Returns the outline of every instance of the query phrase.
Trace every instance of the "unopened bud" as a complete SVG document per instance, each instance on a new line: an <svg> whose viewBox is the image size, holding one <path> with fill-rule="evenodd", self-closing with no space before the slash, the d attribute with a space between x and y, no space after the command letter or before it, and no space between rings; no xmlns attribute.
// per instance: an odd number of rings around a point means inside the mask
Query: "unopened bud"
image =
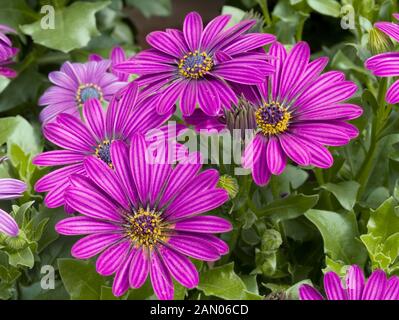
<svg viewBox="0 0 399 320"><path fill-rule="evenodd" d="M235 198L238 193L239 189L238 184L236 179L228 175L224 175L219 178L218 187L223 189L226 190L230 198L231 199Z"/></svg>
<svg viewBox="0 0 399 320"><path fill-rule="evenodd" d="M369 34L369 38L368 47L370 51L373 55L379 54L391 51L394 49L394 45L391 39L384 33L375 27L370 30Z"/></svg>

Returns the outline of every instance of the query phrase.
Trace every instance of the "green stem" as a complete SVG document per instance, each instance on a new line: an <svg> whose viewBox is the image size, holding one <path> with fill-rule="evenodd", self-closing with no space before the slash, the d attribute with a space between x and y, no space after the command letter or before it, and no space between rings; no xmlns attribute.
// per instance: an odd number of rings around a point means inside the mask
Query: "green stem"
<svg viewBox="0 0 399 320"><path fill-rule="evenodd" d="M268 6L267 0L258 0L258 2L261 8L263 16L264 16L264 20L267 26L270 26L272 23L269 11Z"/></svg>
<svg viewBox="0 0 399 320"><path fill-rule="evenodd" d="M333 205L330 197L330 193L324 190L321 193L321 198L320 200L325 203L326 207L330 210L333 210ZM322 170L319 168L315 168L314 171L315 176L317 181L320 187L326 183L324 177Z"/></svg>
<svg viewBox="0 0 399 320"><path fill-rule="evenodd" d="M385 98L386 93L387 89L387 78L383 78L380 82L377 99L378 105L378 109L376 114L372 122L370 141L370 145L367 153L360 169L357 175L357 180L360 185L358 196L360 200L363 195L373 168L375 158L375 154L380 136L381 129L383 129L388 118L390 111L390 106L386 107Z"/></svg>

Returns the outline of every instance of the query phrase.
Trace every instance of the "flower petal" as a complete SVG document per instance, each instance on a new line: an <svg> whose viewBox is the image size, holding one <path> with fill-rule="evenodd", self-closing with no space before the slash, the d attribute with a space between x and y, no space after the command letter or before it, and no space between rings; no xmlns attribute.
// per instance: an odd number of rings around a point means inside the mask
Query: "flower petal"
<svg viewBox="0 0 399 320"><path fill-rule="evenodd" d="M108 233L104 234L95 234L89 235L77 241L73 246L71 250L72 256L79 259L87 259L93 257L102 251L110 245L117 242L124 237L122 234L111 234Z"/></svg>
<svg viewBox="0 0 399 320"><path fill-rule="evenodd" d="M196 12L190 12L185 18L183 26L183 31L185 39L192 53L193 52L199 49L200 41L202 33L203 28L203 24L201 16Z"/></svg>
<svg viewBox="0 0 399 320"><path fill-rule="evenodd" d="M117 271L125 257L128 253L130 245L129 241L124 241L113 245L109 247L101 253L96 262L96 269L98 273L104 276L109 276L113 274Z"/></svg>
<svg viewBox="0 0 399 320"><path fill-rule="evenodd" d="M129 282L131 287L134 288L140 288L145 282L147 278L149 272L150 262L146 252L143 248L139 249L138 249L133 258L131 264L129 272Z"/></svg>
<svg viewBox="0 0 399 320"><path fill-rule="evenodd" d="M360 267L356 265L352 265L347 272L346 281L346 285L348 294L348 298L351 300L361 300L365 281L363 272Z"/></svg>
<svg viewBox="0 0 399 320"><path fill-rule="evenodd" d="M347 300L347 296L342 284L341 280L337 274L333 272L327 272L324 276L324 288L326 292L328 300Z"/></svg>
<svg viewBox="0 0 399 320"><path fill-rule="evenodd" d="M64 219L58 222L55 227L56 231L61 234L66 235L79 235L88 234L105 233L109 232L109 233L121 230L121 227L114 224L108 222L100 221L87 217L82 216L73 217Z"/></svg>
<svg viewBox="0 0 399 320"><path fill-rule="evenodd" d="M385 272L381 270L375 270L371 275L368 280L366 284L362 295L362 299L360 300L379 300L383 299L388 282L386 276Z"/></svg>
<svg viewBox="0 0 399 320"><path fill-rule="evenodd" d="M152 285L155 293L159 300L172 300L174 295L174 288L172 279L171 275L169 271L160 257L158 253L154 252L151 257L150 276Z"/></svg>
<svg viewBox="0 0 399 320"><path fill-rule="evenodd" d="M17 236L19 232L19 228L16 222L11 215L10 215L1 209L0 210L0 232L4 233L9 236L11 237L15 237Z"/></svg>
<svg viewBox="0 0 399 320"><path fill-rule="evenodd" d="M323 298L319 292L316 289L309 285L305 284L300 286L299 291L300 299L303 300L323 300Z"/></svg>

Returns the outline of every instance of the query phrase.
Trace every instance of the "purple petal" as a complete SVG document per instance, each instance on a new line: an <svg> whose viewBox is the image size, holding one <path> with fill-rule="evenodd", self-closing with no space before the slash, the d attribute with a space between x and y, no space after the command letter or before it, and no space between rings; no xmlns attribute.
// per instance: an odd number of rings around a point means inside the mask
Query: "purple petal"
<svg viewBox="0 0 399 320"><path fill-rule="evenodd" d="M297 83L299 79L304 73L306 69L310 56L310 50L309 45L305 42L300 42L295 45L288 55L286 59L282 68L280 79L280 97L286 97L293 85Z"/></svg>
<svg viewBox="0 0 399 320"><path fill-rule="evenodd" d="M397 41L399 42L399 25L395 23L389 22L378 22L373 25L389 36L393 38Z"/></svg>
<svg viewBox="0 0 399 320"><path fill-rule="evenodd" d="M55 170L46 175L37 181L35 185L35 191L40 192L45 192L57 187L61 185L67 184L69 177L74 174L80 174L85 172L82 164L75 164Z"/></svg>
<svg viewBox="0 0 399 320"><path fill-rule="evenodd" d="M270 180L271 174L268 168L267 163L267 146L264 142L261 146L262 147L258 149L259 155L258 159L254 162L252 170L252 175L255 183L260 186L264 186L267 185Z"/></svg>
<svg viewBox="0 0 399 320"><path fill-rule="evenodd" d="M102 251L110 245L122 239L123 235L119 234L111 234L105 233L107 234L95 234L89 235L77 241L73 246L71 250L72 256L79 259L87 259L93 257Z"/></svg>
<svg viewBox="0 0 399 320"><path fill-rule="evenodd" d="M311 286L306 284L300 286L299 291L300 299L303 300L323 300L323 298L319 292Z"/></svg>
<svg viewBox="0 0 399 320"><path fill-rule="evenodd" d="M295 135L302 136L306 138L311 141L316 141L324 145L335 146L340 146L349 143L350 139L344 128L332 124L326 123L313 123L310 122L306 123L302 123L294 125L291 127Z"/></svg>
<svg viewBox="0 0 399 320"><path fill-rule="evenodd" d="M192 115L195 109L197 101L197 81L187 81L185 88L183 89L183 93L182 93L180 106L182 111L183 116L188 116Z"/></svg>
<svg viewBox="0 0 399 320"><path fill-rule="evenodd" d="M399 80L397 80L391 85L386 94L386 101L390 104L395 104L399 102Z"/></svg>
<svg viewBox="0 0 399 320"><path fill-rule="evenodd" d="M108 222L99 221L91 218L82 216L74 217L64 219L58 222L55 227L56 231L61 234L66 235L80 235L87 234L106 233L110 233L121 230L121 227Z"/></svg>
<svg viewBox="0 0 399 320"><path fill-rule="evenodd" d="M308 166L310 163L310 159L309 154L306 149L303 148L303 143L301 143L301 141L298 137L291 134L286 133L280 136L279 135L279 140L282 147L282 148L287 155L289 157L295 162L300 165L304 166Z"/></svg>
<svg viewBox="0 0 399 320"><path fill-rule="evenodd" d="M230 222L222 218L214 216L199 216L197 217L192 217L176 223L174 227L175 230L202 233L221 233L228 232L232 230L232 226Z"/></svg>
<svg viewBox="0 0 399 320"><path fill-rule="evenodd" d="M84 164L87 175L91 178L92 181L114 199L119 205L127 210L129 209L129 202L125 194L124 189L116 175L114 171L105 163L101 160L93 156L85 159Z"/></svg>
<svg viewBox="0 0 399 320"><path fill-rule="evenodd" d="M200 41L202 33L203 28L203 24L201 16L196 12L190 12L185 18L183 26L183 31L185 39L192 53L193 52L199 49Z"/></svg>
<svg viewBox="0 0 399 320"><path fill-rule="evenodd" d="M10 178L2 178L4 179L0 179L0 199L12 199L20 197L24 193L27 188L26 184L23 182L19 180Z"/></svg>
<svg viewBox="0 0 399 320"><path fill-rule="evenodd" d="M165 32L157 31L153 32L151 32L146 38L147 42L153 47L159 50L160 51L172 56L176 58L181 58L181 56L185 54L179 50L179 48L176 44L171 35Z"/></svg>
<svg viewBox="0 0 399 320"><path fill-rule="evenodd" d="M50 72L48 76L50 81L54 84L60 87L64 88L68 90L74 91L78 88L79 84L80 83L77 83L75 79L73 79L66 74L66 73L58 71L52 71L54 72Z"/></svg>
<svg viewBox="0 0 399 320"><path fill-rule="evenodd" d="M199 241L202 239L198 236L189 235L183 234L177 234L172 236L168 242L169 245L181 253L189 256L193 258L202 260L207 261L215 261L219 259L220 255L217 249L209 243L205 241Z"/></svg>
<svg viewBox="0 0 399 320"><path fill-rule="evenodd" d="M266 152L266 157L267 165L271 173L276 175L280 175L284 170L285 169L287 160L286 161L286 156L280 145L278 138L274 137L270 137L267 145Z"/></svg>
<svg viewBox="0 0 399 320"><path fill-rule="evenodd" d="M307 108L301 111L298 115L296 119L299 121L307 121L312 120L316 121L325 120L333 120L337 119L344 120L350 120L355 119L361 116L363 112L363 110L360 106L352 104L336 104L338 105L316 106L311 108Z"/></svg>
<svg viewBox="0 0 399 320"><path fill-rule="evenodd" d="M149 189L150 189L151 173L151 167L148 162L149 162L147 155L147 146L144 137L140 135L135 135L132 139L131 143L129 161L130 161L131 175L135 184L139 198L143 205L147 204Z"/></svg>
<svg viewBox="0 0 399 320"><path fill-rule="evenodd" d="M52 151L44 152L34 157L32 161L33 164L39 166L52 166L67 165L82 162L84 158L84 154L73 151L65 150L54 150Z"/></svg>
<svg viewBox="0 0 399 320"><path fill-rule="evenodd" d="M388 282L386 276L385 272L381 270L375 270L371 275L368 280L365 286L362 296L362 300L379 300L383 299Z"/></svg>
<svg viewBox="0 0 399 320"><path fill-rule="evenodd" d="M324 277L324 288L326 292L328 300L347 300L347 296L345 291L342 285L341 280L337 274L333 272L327 272Z"/></svg>
<svg viewBox="0 0 399 320"><path fill-rule="evenodd" d="M276 100L279 95L280 87L280 80L283 67L287 54L285 48L281 43L277 42L276 42L271 45L269 52L269 56L270 55L275 58L270 60L273 67L275 68L275 73L270 76L272 100Z"/></svg>
<svg viewBox="0 0 399 320"><path fill-rule="evenodd" d="M140 288L145 282L147 278L149 272L150 262L145 249L141 248L142 249L138 249L133 258L131 264L129 272L129 282L131 287L136 288Z"/></svg>
<svg viewBox="0 0 399 320"><path fill-rule="evenodd" d="M105 126L105 117L104 112L100 103L98 99L89 99L84 105L83 110L83 114L86 121L88 125L88 129L94 137L96 137L97 141L101 143L106 135Z"/></svg>
<svg viewBox="0 0 399 320"><path fill-rule="evenodd" d="M156 252L153 252L151 257L150 276L152 285L155 293L159 300L172 300L174 296L174 288L172 278L170 273L164 263Z"/></svg>
<svg viewBox="0 0 399 320"><path fill-rule="evenodd" d="M227 24L229 21L231 17L230 15L222 15L217 17L207 24L202 34L201 43L201 49L204 50L208 49L209 46L212 41L217 37Z"/></svg>
<svg viewBox="0 0 399 320"><path fill-rule="evenodd" d="M244 153L242 159L242 167L248 169L253 168L254 164L255 163L256 163L261 155L261 151L263 148L267 143L267 138L261 134L257 134L245 148Z"/></svg>
<svg viewBox="0 0 399 320"><path fill-rule="evenodd" d="M96 262L96 269L98 273L104 276L109 276L113 274L117 271L125 257L128 252L130 245L130 241L124 241L119 243L118 243L109 247L101 253Z"/></svg>
<svg viewBox="0 0 399 320"><path fill-rule="evenodd" d="M251 68L244 63L239 61L237 62L233 60L232 61L228 61L218 65L212 70L212 74L214 75L233 82L250 85L258 84L262 83L265 79L266 74L263 73L257 69L251 66Z"/></svg>
<svg viewBox="0 0 399 320"><path fill-rule="evenodd" d="M16 222L9 214L4 211L0 209L0 232L4 233L9 236L11 237L15 237L17 236L19 232L19 228Z"/></svg>
<svg viewBox="0 0 399 320"><path fill-rule="evenodd" d="M132 249L130 253L126 255L125 254L125 258L121 263L121 264L116 273L113 284L112 289L113 294L117 297L119 297L123 295L129 288L129 271L131 263L131 261L134 255L136 250Z"/></svg>
<svg viewBox="0 0 399 320"><path fill-rule="evenodd" d="M160 249L160 252L162 259L172 275L179 283L188 288L191 289L197 286L199 281L198 273L194 264L186 257L165 246Z"/></svg>
<svg viewBox="0 0 399 320"><path fill-rule="evenodd" d="M360 267L356 265L352 265L347 272L346 281L347 290L348 294L348 298L351 300L361 300L365 281L363 272Z"/></svg>
<svg viewBox="0 0 399 320"><path fill-rule="evenodd" d="M399 277L397 276L392 276L388 281L387 289L386 289L384 298L382 299L387 300L399 300Z"/></svg>
<svg viewBox="0 0 399 320"><path fill-rule="evenodd" d="M178 80L168 86L161 94L160 92L160 97L158 102L157 109L156 109L158 113L163 114L170 112L175 104L185 86L185 81Z"/></svg>
<svg viewBox="0 0 399 320"><path fill-rule="evenodd" d="M216 89L212 84L217 81L212 79L208 80L204 79L204 80L197 81L197 91L199 106L207 115L211 116L215 116L219 113L220 109L220 100L219 95ZM184 116L188 116L190 114L183 114Z"/></svg>
<svg viewBox="0 0 399 320"><path fill-rule="evenodd" d="M302 145L303 147L309 155L309 164L318 167L326 169L331 167L333 163L333 158L329 150L319 143L312 141L309 140L305 138L301 138Z"/></svg>
<svg viewBox="0 0 399 320"><path fill-rule="evenodd" d="M246 34L242 36L236 41L234 43L223 49L227 54L232 55L238 54L242 52L246 52L255 49L260 48L266 45L270 44L276 40L275 36L270 34L253 33L249 34Z"/></svg>

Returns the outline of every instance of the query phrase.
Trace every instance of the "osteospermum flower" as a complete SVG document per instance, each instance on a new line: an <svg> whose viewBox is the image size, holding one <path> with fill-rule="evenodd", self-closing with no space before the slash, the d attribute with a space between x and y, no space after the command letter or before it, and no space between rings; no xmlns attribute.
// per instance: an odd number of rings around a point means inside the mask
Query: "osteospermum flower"
<svg viewBox="0 0 399 320"><path fill-rule="evenodd" d="M4 178L6 179L0 179L0 200L10 199L14 199L22 196L23 193L26 189L26 185L21 181L14 179ZM19 229L17 224L13 218L6 212L0 209L0 232L4 233L9 236L14 237L18 235Z"/></svg>
<svg viewBox="0 0 399 320"><path fill-rule="evenodd" d="M201 166L198 154L190 154L186 160L174 166L164 161L159 162L149 161L147 155L147 143L143 136L137 135L132 140L130 149L122 142L118 141L111 143L111 154L114 165L114 170L94 157L87 158L84 164L90 180L78 175L71 177L71 185L66 192L67 204L83 215L62 220L55 226L58 232L65 235L88 235L76 243L72 249L72 256L81 259L89 259L99 254L96 264L97 272L107 277L115 273L112 290L115 296L122 296L128 289L141 287L149 275L155 293L159 299L173 299L174 291L172 277L187 288L194 288L198 283L198 272L188 257L206 261L215 261L228 252L228 246L213 234L231 231L231 223L221 218L202 214L218 207L228 200L227 191L216 187L219 177L217 171L211 169L199 173Z"/></svg>
<svg viewBox="0 0 399 320"><path fill-rule="evenodd" d="M12 43L10 39L6 35L6 33L16 33L15 30L7 26L0 24L0 75L4 76L8 78L12 78L16 76L16 72L6 66L10 64L15 56L19 50L16 48L12 47Z"/></svg>
<svg viewBox="0 0 399 320"><path fill-rule="evenodd" d="M368 59L365 64L366 68L372 71L373 74L380 77L395 77L399 76L399 52L389 52L376 55ZM375 24L375 28L376 27L387 35L394 39L395 41L399 42L399 24L391 22L379 22ZM399 102L399 80L396 80L390 87L387 91L386 96L386 101L391 104L395 104ZM399 13L392 15L399 21Z"/></svg>
<svg viewBox="0 0 399 320"><path fill-rule="evenodd" d="M349 268L346 277L344 285L339 276L333 272L327 272L324 276L324 289L328 300L399 300L399 276L393 276L388 279L383 270L375 270L371 275L367 281L365 281L363 271L356 265L354 265ZM324 300L323 296L315 289L311 286L305 284L299 288L300 300Z"/></svg>
<svg viewBox="0 0 399 320"><path fill-rule="evenodd" d="M253 180L259 185L267 184L272 174L279 175L284 171L288 158L300 165L327 168L332 165L333 159L326 146L340 146L346 144L358 135L358 129L346 121L359 117L362 113L362 109L356 105L343 102L352 97L357 88L353 82L345 80L344 73L332 71L321 74L328 61L323 57L310 62L310 49L306 42L301 42L295 45L288 54L282 44L276 42L271 47L269 52L276 71L267 81L256 87L237 87L246 98L230 111L226 111L218 117L211 118L198 111L193 116L186 118L189 123L195 125L197 129L206 128L214 128L218 130L225 128L243 130L253 130L254 136L244 151L242 162L243 168L252 169Z"/></svg>
<svg viewBox="0 0 399 320"><path fill-rule="evenodd" d="M92 99L97 99L101 102L110 100L114 94L118 92L126 83L120 80L114 75L108 72L111 65L110 61L106 60L102 61L90 61L86 63L77 63L65 62L62 66L60 71L54 71L49 74L49 79L54 85L47 89L41 97L38 105L45 106L40 115L41 121L45 123L54 119L59 113L67 113L79 117L79 111L87 100Z"/></svg>
<svg viewBox="0 0 399 320"><path fill-rule="evenodd" d="M35 188L36 192L48 192L44 201L50 209L64 205L64 191L68 185L69 177L75 173L84 174L83 159L94 154L111 168L113 162L110 153L110 144L115 140L128 141L133 134L139 132L145 132L151 129L160 127L172 114L168 114L161 116L155 112L154 97L148 97L139 101L137 85L132 82L124 92L114 96L110 103L106 112L103 111L100 101L96 99L91 99L86 102L83 108L84 121L71 115L63 113L57 116L55 121L44 126L43 133L48 140L63 149L45 152L33 158L33 164L40 166L61 166L63 167L46 175L36 183Z"/></svg>
<svg viewBox="0 0 399 320"><path fill-rule="evenodd" d="M256 23L255 19L241 22L230 28L225 28L230 19L229 15L220 16L214 19L204 29L201 17L196 11L186 15L183 26L183 32L175 29L168 29L164 32L160 31L153 32L147 36L147 42L151 45L152 49L142 51L128 61L115 66L116 70L140 75L138 82L149 92L157 91L160 97L157 110L161 114L169 111L178 99L183 114L188 115L192 114L197 104L207 115L216 115L222 107L229 108L231 104L237 101L236 94L232 91L230 83L251 84L257 84L263 82L266 76L272 72L274 68L267 62L263 46L271 43L276 39L273 35L258 33L245 33Z"/></svg>
<svg viewBox="0 0 399 320"><path fill-rule="evenodd" d="M118 47L114 47L111 51L109 61L110 59L111 63L109 70L112 73L121 81L125 82L128 81L129 75L125 73L114 70L114 66L123 62L127 60L127 58L126 54L123 49L123 48L116 46ZM90 61L95 61L99 62L105 60L99 55L95 54L91 54L89 58Z"/></svg>

